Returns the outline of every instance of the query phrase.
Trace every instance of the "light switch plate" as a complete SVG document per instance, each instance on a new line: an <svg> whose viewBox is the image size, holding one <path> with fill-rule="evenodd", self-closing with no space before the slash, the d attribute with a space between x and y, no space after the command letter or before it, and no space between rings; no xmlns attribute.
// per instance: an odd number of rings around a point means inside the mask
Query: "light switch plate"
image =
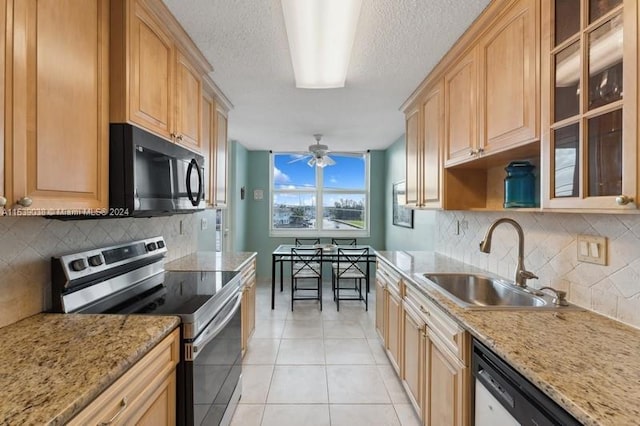
<svg viewBox="0 0 640 426"><path fill-rule="evenodd" d="M607 237L587 235L577 235L577 257L578 261L603 265L607 265Z"/></svg>

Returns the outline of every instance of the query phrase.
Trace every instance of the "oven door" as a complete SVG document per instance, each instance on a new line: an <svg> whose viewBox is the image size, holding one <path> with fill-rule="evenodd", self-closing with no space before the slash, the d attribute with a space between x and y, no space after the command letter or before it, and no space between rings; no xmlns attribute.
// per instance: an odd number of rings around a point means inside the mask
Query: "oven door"
<svg viewBox="0 0 640 426"><path fill-rule="evenodd" d="M241 306L242 292L230 299L202 333L191 342L186 344L186 354L192 353L184 361L185 383L185 417L187 425L221 425L229 424L240 396L241 362Z"/></svg>

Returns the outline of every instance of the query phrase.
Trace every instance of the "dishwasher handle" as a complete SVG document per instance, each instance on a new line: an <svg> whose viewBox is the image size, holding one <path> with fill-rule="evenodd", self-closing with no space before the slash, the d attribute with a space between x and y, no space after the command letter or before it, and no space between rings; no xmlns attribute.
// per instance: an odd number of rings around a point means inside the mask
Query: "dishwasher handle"
<svg viewBox="0 0 640 426"><path fill-rule="evenodd" d="M513 396L496 381L490 373L485 369L481 369L476 373L476 378L479 379L482 384L484 384L488 391L498 399L505 406L513 409L515 406L515 400Z"/></svg>

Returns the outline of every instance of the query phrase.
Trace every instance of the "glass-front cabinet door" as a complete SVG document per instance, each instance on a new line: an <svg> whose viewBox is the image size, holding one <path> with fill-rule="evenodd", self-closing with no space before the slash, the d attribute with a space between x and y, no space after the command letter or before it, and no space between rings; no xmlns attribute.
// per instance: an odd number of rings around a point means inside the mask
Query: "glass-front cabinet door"
<svg viewBox="0 0 640 426"><path fill-rule="evenodd" d="M543 160L546 165L543 208L620 209L635 209L638 183L637 138L637 89L638 7L637 0L544 0L543 12L542 74L543 78L542 110L543 124Z"/></svg>

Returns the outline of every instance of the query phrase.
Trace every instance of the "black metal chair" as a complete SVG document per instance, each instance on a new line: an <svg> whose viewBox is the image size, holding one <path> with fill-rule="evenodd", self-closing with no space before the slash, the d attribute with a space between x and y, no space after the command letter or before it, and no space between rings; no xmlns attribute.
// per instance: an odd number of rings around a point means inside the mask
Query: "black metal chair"
<svg viewBox="0 0 640 426"><path fill-rule="evenodd" d="M291 248L291 310L293 311L295 300L319 300L320 304L320 310L322 310L322 248ZM311 287L298 286L298 280L310 280L315 281L315 286ZM296 292L310 292L308 291L316 292L316 296L296 296Z"/></svg>
<svg viewBox="0 0 640 426"><path fill-rule="evenodd" d="M320 245L320 238L295 238L295 246L297 247L309 245L309 246ZM283 256L278 259L280 263L280 275L282 278L283 268L283 262L291 262L291 258ZM280 283L280 291L283 292L283 281L281 278Z"/></svg>
<svg viewBox="0 0 640 426"><path fill-rule="evenodd" d="M295 245L296 247L308 245L312 246L315 245L319 245L320 243L320 238L295 238Z"/></svg>
<svg viewBox="0 0 640 426"><path fill-rule="evenodd" d="M332 238L332 244L338 246L356 246L357 244L357 239L355 238Z"/></svg>
<svg viewBox="0 0 640 426"><path fill-rule="evenodd" d="M367 290L369 286L369 264L368 260L369 252L369 248L346 248L338 247L337 261L332 264L332 287L334 299L336 302L337 309L339 312L340 300L356 300L365 302L365 310L368 310L368 294ZM354 284L353 287L341 287L341 280L353 280ZM341 290L346 290L353 291L352 295L348 296L341 295ZM363 280L366 286L363 297Z"/></svg>

